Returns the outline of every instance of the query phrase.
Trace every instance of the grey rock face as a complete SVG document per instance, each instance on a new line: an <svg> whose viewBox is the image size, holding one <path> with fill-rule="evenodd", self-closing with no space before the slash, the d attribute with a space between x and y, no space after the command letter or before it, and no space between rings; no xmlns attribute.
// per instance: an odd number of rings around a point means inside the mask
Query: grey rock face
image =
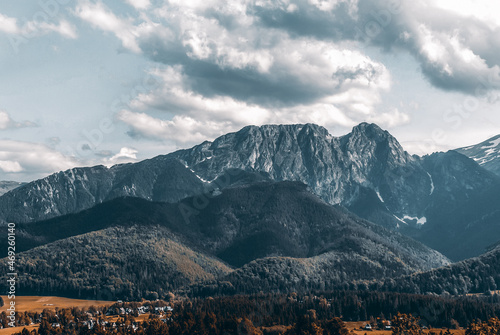
<svg viewBox="0 0 500 335"><path fill-rule="evenodd" d="M389 209L397 214L406 214L419 215L421 204L430 192L431 186L430 179L418 160L409 155L389 133L372 124L362 123L346 136L336 138L328 134L327 130L319 126L310 124L302 125L252 126L244 128L238 132L225 135L212 142L207 142L188 150L182 150L169 155L183 161L204 179L211 180L217 177L224 169L231 168L249 169L268 173L275 180L297 180L308 184L321 198L330 203L348 205L355 200L360 187L367 187L376 191Z"/></svg>

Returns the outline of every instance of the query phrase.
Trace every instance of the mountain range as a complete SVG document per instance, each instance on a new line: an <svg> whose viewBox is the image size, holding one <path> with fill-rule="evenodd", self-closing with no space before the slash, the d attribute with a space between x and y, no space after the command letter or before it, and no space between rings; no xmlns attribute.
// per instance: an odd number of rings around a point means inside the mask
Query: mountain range
<svg viewBox="0 0 500 335"><path fill-rule="evenodd" d="M500 135L498 135L476 145L456 149L456 151L468 157L473 159L480 165L486 169L500 176Z"/></svg>
<svg viewBox="0 0 500 335"><path fill-rule="evenodd" d="M396 290L423 285L415 273L422 273L423 278L442 278L437 275L426 277L428 272L445 273L450 262L476 257L493 248L500 240L500 179L492 167L461 153L462 149L436 153L422 157L408 154L393 136L374 124L362 123L345 136L334 137L324 128L315 124L250 126L196 146L136 163L70 169L18 187L0 196L0 221L16 223L21 285L28 293L64 291L73 296L95 296L104 289L115 297L141 298L154 291L163 294L165 290L207 291L252 292L257 288L273 290L294 290L345 288L364 286L387 287ZM488 151L495 142L495 138L475 147ZM427 291L466 292L456 287L432 289ZM469 290L481 290L485 285L468 285ZM465 151L480 155L472 146ZM491 280L499 285L495 270ZM457 274L467 267L457 267ZM138 256L144 251L145 259Z"/></svg>
<svg viewBox="0 0 500 335"><path fill-rule="evenodd" d="M275 181L290 180L304 182L318 197L331 204L340 204L363 218L391 229L398 230L434 248L453 260L460 260L481 254L490 245L500 240L500 226L496 224L500 218L500 178L465 156L453 151L423 157L413 156L405 152L394 137L374 124L361 123L345 136L332 137L325 128L312 124L300 125L286 125L248 126L237 132L224 135L211 142L205 142L194 147L133 164L124 164L111 167L74 168L22 186L0 197L0 219L20 223L34 222L87 209L104 201L124 196L138 197L153 201L176 202L188 196L199 194L214 186L213 182L224 175L229 168L255 172Z"/></svg>

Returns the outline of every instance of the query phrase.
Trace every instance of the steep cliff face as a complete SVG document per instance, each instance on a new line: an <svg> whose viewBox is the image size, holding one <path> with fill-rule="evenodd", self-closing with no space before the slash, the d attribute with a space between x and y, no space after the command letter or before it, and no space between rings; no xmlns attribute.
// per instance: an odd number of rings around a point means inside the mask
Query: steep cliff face
<svg viewBox="0 0 500 335"><path fill-rule="evenodd" d="M370 188L376 191L380 199L392 211L398 214L406 214L419 215L421 204L430 193L431 185L430 179L418 160L406 153L394 137L374 124L361 123L349 134L342 137L333 137L322 127L311 124L301 125L252 126L244 128L238 132L225 135L212 142L207 142L188 150L181 150L170 155L182 161L205 179L211 180L218 176L224 169L231 168L249 169L267 172L274 180L299 180L306 183L322 198L332 204L350 205L356 199L360 186Z"/></svg>

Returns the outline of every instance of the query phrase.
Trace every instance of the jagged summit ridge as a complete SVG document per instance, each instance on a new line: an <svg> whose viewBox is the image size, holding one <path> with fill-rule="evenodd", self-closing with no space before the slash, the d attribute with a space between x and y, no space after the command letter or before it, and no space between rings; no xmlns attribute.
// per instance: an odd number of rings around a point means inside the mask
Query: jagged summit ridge
<svg viewBox="0 0 500 335"><path fill-rule="evenodd" d="M305 182L321 197L332 204L348 204L359 186L368 187L376 190L383 196L385 192L397 192L396 187L387 187L392 181L393 170L408 166L415 173L428 180L425 173L413 157L404 150L394 137L374 124L363 123L353 128L352 133L339 137L334 137L324 128L314 124L250 126L239 131L222 136L211 142L206 142L191 149L176 152L170 155L178 158L206 180L213 180L226 168L252 169L267 172L274 180L299 180ZM406 211L414 212L409 201L402 193L391 197L385 193L389 205L394 208L403 206Z"/></svg>
<svg viewBox="0 0 500 335"><path fill-rule="evenodd" d="M108 168L101 166L86 168L76 168L54 174L26 185L0 199L0 219L27 222L49 218L89 208L98 203L121 196L134 196L156 201L176 201L200 191L206 182L214 180L230 168L266 172L273 180L296 180L304 182L325 201L334 204L348 204L353 201L360 186L375 190L393 211L418 215L417 209L412 207L413 201L398 193L398 188L391 184L397 169L409 165L414 173L425 179L425 173L391 135L374 124L363 123L353 128L352 133L339 137L333 137L324 127L312 124L248 126L236 132L220 136L212 142L207 141L192 148L153 158L134 164L119 165ZM430 185L421 185L417 188L430 188ZM185 167L175 161L180 161Z"/></svg>

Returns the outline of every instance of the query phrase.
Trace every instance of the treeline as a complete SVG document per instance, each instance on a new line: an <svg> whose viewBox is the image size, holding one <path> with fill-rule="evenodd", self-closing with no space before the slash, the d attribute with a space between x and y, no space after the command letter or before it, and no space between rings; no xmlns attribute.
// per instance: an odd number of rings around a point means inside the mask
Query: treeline
<svg viewBox="0 0 500 335"><path fill-rule="evenodd" d="M333 291L306 295L293 293L289 294L264 294L214 298L194 299L189 300L193 310L200 313L211 311L217 315L229 315L235 311L240 315L250 315L249 319L255 324L261 325L274 323L288 325L296 323L296 317L304 314L309 310L315 310L318 318L322 320L329 320L335 317L341 317L346 321L363 321L378 317L390 319L399 312L418 315L421 319L423 324L438 327L452 327L457 321L461 326L465 326L477 319L484 320L500 316L500 297L494 296L484 299L469 297L456 298L394 293L370 292Z"/></svg>
<svg viewBox="0 0 500 335"><path fill-rule="evenodd" d="M320 328L325 329L327 323L337 317L345 321L359 321L381 319L391 320L398 312L415 315L420 318L419 326L448 327L467 326L478 320L487 320L500 316L500 298L491 296L487 302L476 298L451 298L392 293L356 292L342 292L338 291L314 295L288 294L271 294L208 298L178 298L169 303L174 308L171 316L160 318L172 334L206 334L195 327L215 328L221 331L213 334L223 334L225 330L232 335L237 327L257 328L261 329L287 331L282 327L290 327L301 322L301 317L308 316ZM63 326L71 321L63 321L69 318L68 311L63 318L61 309L56 316L50 313L42 315L49 324L59 323ZM119 307L136 307L137 303L124 303L107 309L94 309L91 314L96 320ZM69 313L79 320L72 325L77 327L88 315L77 309L71 309ZM17 319L29 324L30 320L36 320L39 316L19 313ZM1 313L0 318L5 325L7 321L5 313ZM132 318L137 315L132 312L125 316ZM154 325L161 325L155 321ZM174 333L171 329L178 329ZM187 329L191 331L182 333ZM142 325L143 329L148 325Z"/></svg>

